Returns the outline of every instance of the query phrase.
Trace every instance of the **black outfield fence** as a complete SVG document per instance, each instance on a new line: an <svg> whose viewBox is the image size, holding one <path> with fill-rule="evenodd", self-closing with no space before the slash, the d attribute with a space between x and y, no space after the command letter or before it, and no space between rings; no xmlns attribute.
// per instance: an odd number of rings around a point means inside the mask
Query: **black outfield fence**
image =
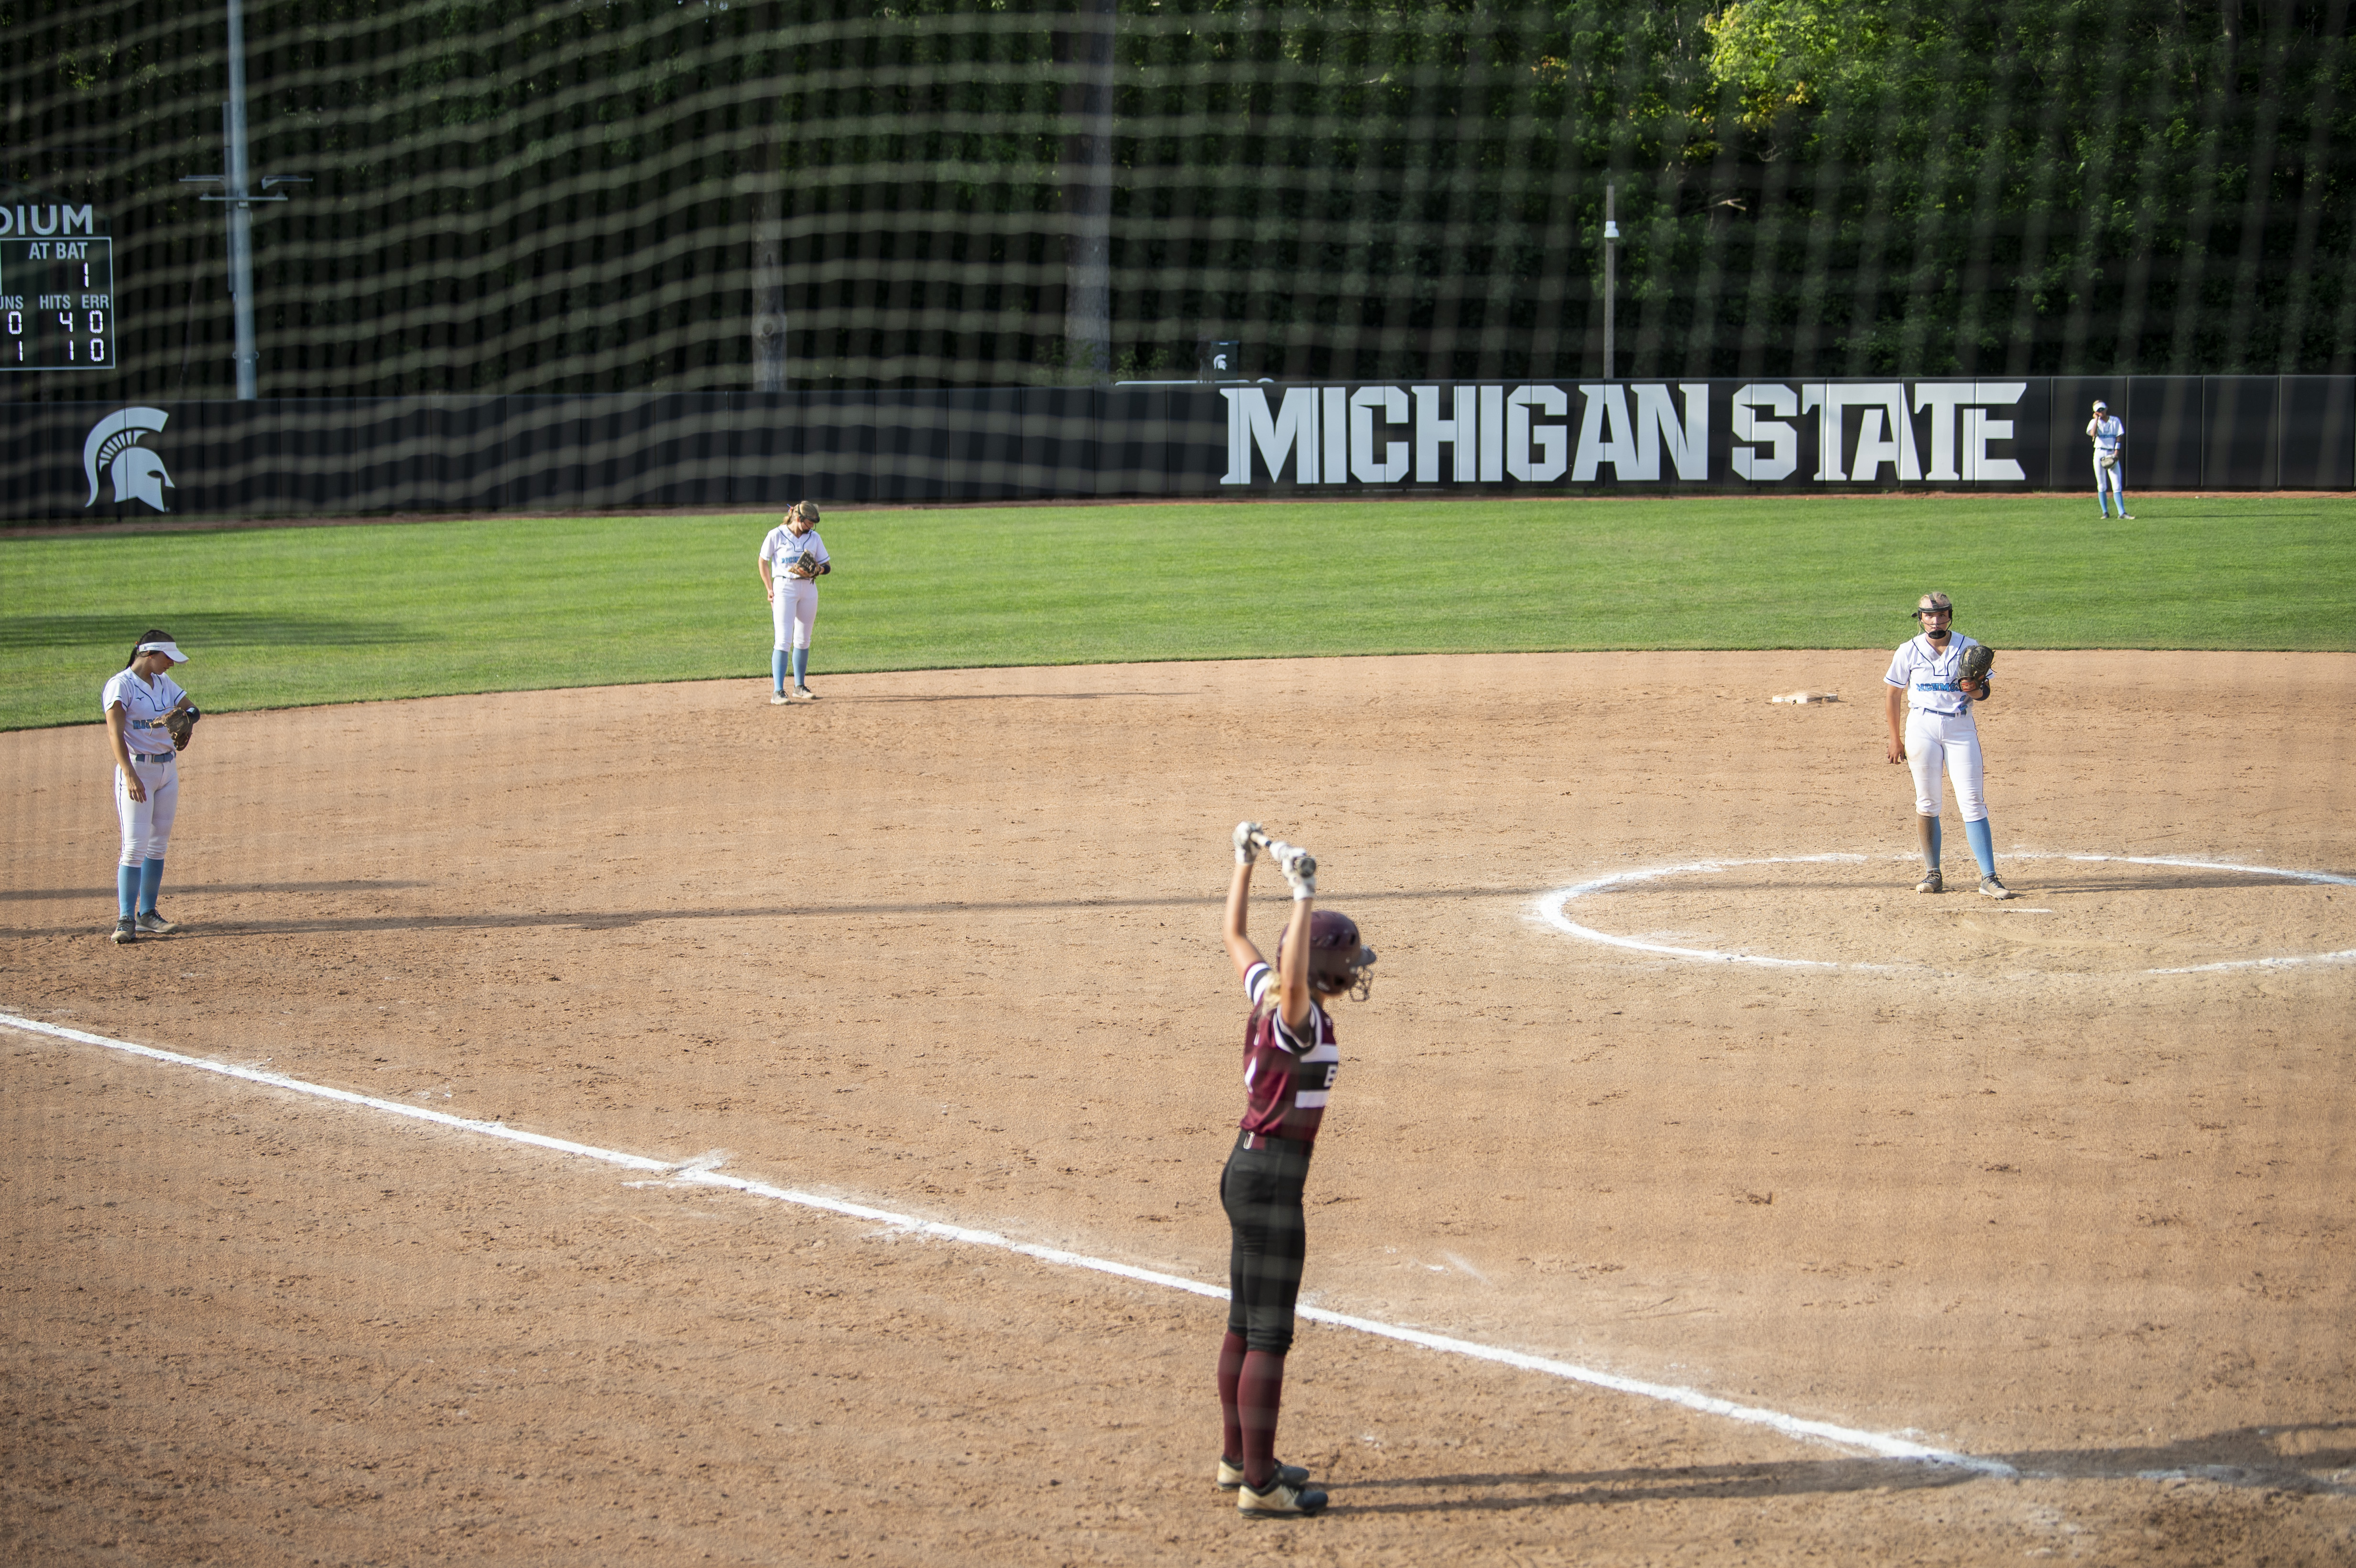
<svg viewBox="0 0 2356 1568"><path fill-rule="evenodd" d="M2029 492L2091 488L2088 408L2102 397L2126 423L2128 489L2356 489L2356 376L2073 379L1172 385L991 390L905 390L98 403L0 403L0 517L17 522L107 521L163 514L228 517L391 513L777 507L796 499L856 503L1472 493L1544 495L1924 489Z"/></svg>

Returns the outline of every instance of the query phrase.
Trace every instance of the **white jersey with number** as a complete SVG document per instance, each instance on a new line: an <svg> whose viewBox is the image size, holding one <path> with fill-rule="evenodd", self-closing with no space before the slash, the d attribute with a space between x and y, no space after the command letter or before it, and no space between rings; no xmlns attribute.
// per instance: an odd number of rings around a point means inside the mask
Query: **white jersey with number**
<svg viewBox="0 0 2356 1568"><path fill-rule="evenodd" d="M788 526L781 524L771 530L758 553L760 559L771 563L773 578L783 577L806 551L813 555L819 565L826 565L830 560L817 528L797 536Z"/></svg>
<svg viewBox="0 0 2356 1568"><path fill-rule="evenodd" d="M1957 677L1963 650L1978 645L1968 636L1954 633L1944 650L1921 635L1898 647L1884 679L1889 686L1907 689L1911 709L1947 717L1967 716L1972 701L1961 689Z"/></svg>
<svg viewBox="0 0 2356 1568"><path fill-rule="evenodd" d="M2126 433L2123 421L2115 416L2105 416L2091 421L2087 432L2093 439L2094 451L2097 455L2116 453Z"/></svg>
<svg viewBox="0 0 2356 1568"><path fill-rule="evenodd" d="M166 673L145 680L127 667L105 682L102 695L102 717L120 704L126 713L125 740L134 755L170 754L174 749L169 733L163 728L162 719L187 695Z"/></svg>

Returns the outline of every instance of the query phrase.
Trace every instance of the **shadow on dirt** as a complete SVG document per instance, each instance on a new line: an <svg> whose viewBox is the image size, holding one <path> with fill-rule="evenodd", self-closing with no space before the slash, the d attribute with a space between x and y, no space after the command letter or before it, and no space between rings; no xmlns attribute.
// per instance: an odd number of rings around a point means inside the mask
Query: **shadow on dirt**
<svg viewBox="0 0 2356 1568"><path fill-rule="evenodd" d="M1830 1458L1788 1462L1565 1472L1462 1473L1356 1479L1335 1485L1334 1514L1405 1514L1881 1491L1897 1492L1945 1488L1999 1477L1963 1467L1909 1460ZM2288 1493L2356 1497L2356 1421L2236 1429L2167 1444L2101 1449L2033 1449L1984 1456L2014 1467L2020 1478L2160 1481L2193 1478L2228 1487Z"/></svg>
<svg viewBox="0 0 2356 1568"><path fill-rule="evenodd" d="M166 899L187 898L186 935L228 936L452 930L573 929L603 932L665 922L730 922L764 919L836 919L871 915L942 914L1123 909L1217 909L1218 898L1196 894L1136 899L1056 898L1034 900L903 901L598 912L436 914L418 912L269 920L207 917L194 903L203 893L370 891L431 885L413 882L371 881L309 884L226 884L166 887ZM1530 898L1542 890L1533 888L1462 888L1395 891L1364 891L1335 895L1336 906L1451 899ZM89 900L112 907L113 887L94 885L83 890L18 891L2 896L12 899ZM0 928L0 935L23 938L70 934L88 929L77 925ZM182 918L182 906L175 903L175 918Z"/></svg>

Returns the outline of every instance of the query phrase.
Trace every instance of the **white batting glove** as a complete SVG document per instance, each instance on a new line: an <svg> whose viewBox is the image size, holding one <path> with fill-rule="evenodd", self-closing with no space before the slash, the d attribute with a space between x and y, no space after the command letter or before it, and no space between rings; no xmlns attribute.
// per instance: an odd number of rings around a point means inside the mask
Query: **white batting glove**
<svg viewBox="0 0 2356 1568"><path fill-rule="evenodd" d="M1255 822L1244 821L1237 824L1234 829L1233 841L1237 865L1251 865L1256 860L1258 850L1253 836L1261 832L1260 825Z"/></svg>
<svg viewBox="0 0 2356 1568"><path fill-rule="evenodd" d="M1269 845L1269 852L1281 870L1296 901L1315 897L1315 859L1305 849L1280 841Z"/></svg>

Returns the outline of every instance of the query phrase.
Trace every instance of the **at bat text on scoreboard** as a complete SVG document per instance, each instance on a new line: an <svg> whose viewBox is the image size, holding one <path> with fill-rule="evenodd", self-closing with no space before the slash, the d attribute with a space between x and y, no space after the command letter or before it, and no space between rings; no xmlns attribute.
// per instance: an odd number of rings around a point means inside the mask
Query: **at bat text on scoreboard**
<svg viewBox="0 0 2356 1568"><path fill-rule="evenodd" d="M0 370L110 369L115 362L112 239L102 236L71 240L0 238Z"/></svg>

